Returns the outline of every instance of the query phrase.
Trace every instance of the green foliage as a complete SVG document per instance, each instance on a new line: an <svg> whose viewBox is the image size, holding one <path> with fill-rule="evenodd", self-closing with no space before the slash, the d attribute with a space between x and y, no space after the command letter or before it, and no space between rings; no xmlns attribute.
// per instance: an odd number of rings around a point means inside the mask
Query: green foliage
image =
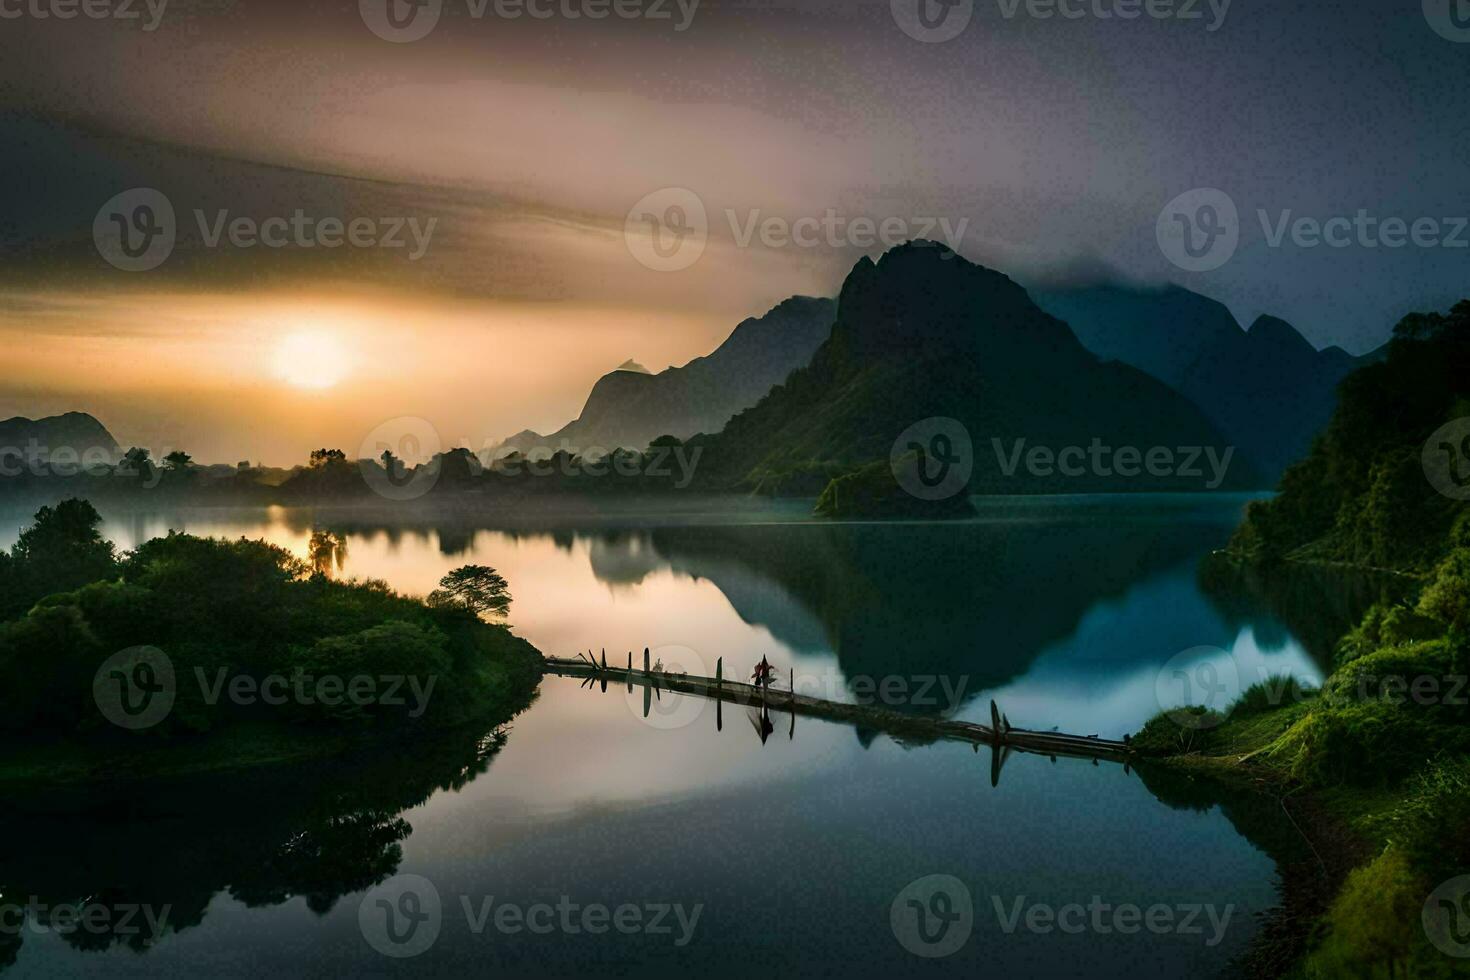
<svg viewBox="0 0 1470 980"><path fill-rule="evenodd" d="M421 685L442 683L451 672L452 660L445 635L436 628L400 621L390 621L352 634L327 637L316 641L299 661L293 676L305 679L324 677L362 678L380 682L385 678L413 678ZM412 692L405 682L393 698L403 704L359 704L350 697L335 705L317 702L304 706L308 715L316 715L336 721L360 721L376 715L406 716L416 707L410 697Z"/></svg>
<svg viewBox="0 0 1470 980"><path fill-rule="evenodd" d="M1369 864L1352 871L1326 917L1326 938L1306 961L1305 976L1325 980L1355 978L1391 980L1398 977L1450 976L1446 958L1427 944L1419 927L1420 907L1431 886L1412 867L1401 850L1389 848ZM1444 972L1404 971L1411 955L1426 971L1438 967Z"/></svg>
<svg viewBox="0 0 1470 980"><path fill-rule="evenodd" d="M447 574L439 582L440 587L428 596L429 604L436 608L467 611L477 617L486 614L502 616L507 613L512 600L505 579L489 566L465 565Z"/></svg>
<svg viewBox="0 0 1470 980"><path fill-rule="evenodd" d="M1384 358L1349 375L1340 386L1337 411L1308 456L1285 472L1274 500L1252 503L1231 547L1267 561L1295 555L1420 572L1435 566L1450 541L1450 528L1466 513L1464 504L1438 493L1426 478L1419 460L1427 438L1446 422L1470 415L1470 301L1462 301L1447 315L1414 313L1399 324Z"/></svg>
<svg viewBox="0 0 1470 980"><path fill-rule="evenodd" d="M29 608L35 601L48 594L74 589L91 582L117 575L118 565L113 546L100 533L101 516L86 500L68 499L52 507L42 507L35 516L33 524L21 533L8 558L0 567L0 619L9 619Z"/></svg>
<svg viewBox="0 0 1470 980"><path fill-rule="evenodd" d="M383 582L339 582L309 572L307 565L283 549L261 541L204 539L176 533L144 543L118 565L96 532L83 505L60 516L44 512L0 573L8 574L16 564L70 561L80 544L108 559L95 565L107 575L40 599L24 617L0 625L0 728L39 734L108 729L92 700L92 681L105 659L135 645L157 647L167 655L175 672L177 699L171 714L150 735L209 729L245 721L448 725L515 709L535 687L539 675L535 651L504 628L485 625L466 611L504 611L510 600L505 580L490 569L471 566L449 576L463 594L445 609L394 594ZM258 697L233 699L220 693L237 680L256 685L272 677L277 685L305 676L330 679L336 691L370 680L373 694L386 694L393 683L400 703L328 704L292 697L285 707ZM410 677L433 698L414 698Z"/></svg>
<svg viewBox="0 0 1470 980"><path fill-rule="evenodd" d="M1319 692L1302 684L1296 677L1288 675L1269 678L1256 683L1244 691L1225 713L1233 719L1245 719L1265 714L1285 705L1302 702L1316 696Z"/></svg>

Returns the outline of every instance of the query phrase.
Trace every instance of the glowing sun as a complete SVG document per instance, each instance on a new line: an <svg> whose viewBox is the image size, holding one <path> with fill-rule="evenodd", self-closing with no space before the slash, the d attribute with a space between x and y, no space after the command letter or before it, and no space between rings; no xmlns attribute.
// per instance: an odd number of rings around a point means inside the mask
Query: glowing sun
<svg viewBox="0 0 1470 980"><path fill-rule="evenodd" d="M273 368L275 376L293 387L304 389L323 389L333 387L346 376L348 369L348 352L340 339L330 334L313 331L288 333L279 342L273 355Z"/></svg>

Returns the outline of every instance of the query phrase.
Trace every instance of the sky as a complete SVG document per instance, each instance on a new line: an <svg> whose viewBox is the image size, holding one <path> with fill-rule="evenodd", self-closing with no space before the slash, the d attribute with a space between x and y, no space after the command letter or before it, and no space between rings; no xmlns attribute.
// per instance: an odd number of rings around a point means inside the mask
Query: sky
<svg viewBox="0 0 1470 980"><path fill-rule="evenodd" d="M402 416L428 420L444 444L483 448L525 427L549 432L576 415L594 379L631 357L655 371L709 352L740 322L793 294L835 295L853 261L906 236L937 238L1027 284L1099 280L1178 284L1224 301L1245 325L1263 312L1287 318L1313 342L1361 353L1382 343L1405 312L1446 308L1470 292L1469 128L1470 36L1442 0L956 0L952 9L917 0L423 0L420 7L389 0L88 0L90 17L69 0L0 0L0 344L0 417L91 411L124 443L187 449L201 460L293 464L322 444L354 451L375 426ZM1181 255L1158 230L1184 212L1203 226L1223 193L1239 233L1201 262ZM1299 218L1338 223L1336 245L1293 232ZM1390 247L1387 221L1423 224L1417 240ZM116 250L121 234L137 235L154 246L139 259Z"/></svg>

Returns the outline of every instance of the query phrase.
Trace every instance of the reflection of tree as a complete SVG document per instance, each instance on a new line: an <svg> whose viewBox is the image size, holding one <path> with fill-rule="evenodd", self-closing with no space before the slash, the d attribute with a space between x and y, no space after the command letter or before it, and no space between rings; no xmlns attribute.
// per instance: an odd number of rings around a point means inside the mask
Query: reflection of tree
<svg viewBox="0 0 1470 980"><path fill-rule="evenodd" d="M1269 648L1283 644L1282 624L1297 638L1325 671L1331 672L1337 642L1360 621L1374 602L1398 602L1418 586L1415 581L1402 576L1330 566L1287 564L1267 568L1243 565L1223 555L1213 555L1199 564L1199 587L1223 618L1232 625L1251 625L1262 645Z"/></svg>
<svg viewBox="0 0 1470 980"><path fill-rule="evenodd" d="M126 944L141 953L170 934L202 923L212 897L224 891L250 907L273 905L302 894L312 912L325 915L342 896L371 887L395 873L402 858L401 843L412 830L400 813L423 802L436 790L459 789L484 772L507 738L504 728L365 746L351 754L311 763L154 783L38 793L6 801L0 832L27 845L0 854L0 879L6 896L33 896L44 906L101 904L110 909L131 905L168 911L163 935L152 935L145 917L138 914L125 934L79 928L59 935L74 948L95 950ZM17 958L25 930L17 935L0 933L0 969Z"/></svg>
<svg viewBox="0 0 1470 980"><path fill-rule="evenodd" d="M312 532L308 545L309 561L314 572L324 575L331 575L335 569L339 574L344 567L347 556L347 538L345 534L326 529L317 529Z"/></svg>
<svg viewBox="0 0 1470 980"><path fill-rule="evenodd" d="M1287 975L1312 938L1319 922L1349 869L1363 859L1356 844L1336 832L1330 846L1312 847L1298 827L1314 828L1311 805L1229 786L1222 782L1155 765L1143 765L1136 770L1143 784L1159 801L1174 809L1204 813L1217 806L1238 833L1271 858L1278 868L1282 905L1263 916L1260 932L1242 958L1240 974L1247 976L1280 976Z"/></svg>

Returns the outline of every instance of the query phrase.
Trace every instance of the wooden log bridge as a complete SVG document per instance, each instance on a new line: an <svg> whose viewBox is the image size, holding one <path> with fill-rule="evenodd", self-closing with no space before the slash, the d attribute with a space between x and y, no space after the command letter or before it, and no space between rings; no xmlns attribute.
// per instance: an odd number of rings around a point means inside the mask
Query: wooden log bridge
<svg viewBox="0 0 1470 980"><path fill-rule="evenodd" d="M726 703L786 712L797 715L859 725L908 741L956 741L993 747L992 782L996 781L1005 753L1012 750L1055 757L1066 756L1127 763L1133 756L1131 746L1124 741L1013 727L992 700L990 705L991 725L937 717L911 714L876 705L851 704L808 696L795 691L725 679L722 659L717 662L715 678L654 670L649 665L649 650L644 649L642 669L635 669L631 652L626 667L608 665L605 650L600 661L590 653L571 658L545 657L544 673L596 681L626 685L630 693L635 685L654 690L703 697Z"/></svg>

